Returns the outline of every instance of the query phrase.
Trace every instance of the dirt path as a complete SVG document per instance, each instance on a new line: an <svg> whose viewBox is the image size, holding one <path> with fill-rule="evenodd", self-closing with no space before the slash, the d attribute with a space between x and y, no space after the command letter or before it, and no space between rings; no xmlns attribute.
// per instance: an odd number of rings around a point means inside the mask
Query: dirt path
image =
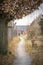
<svg viewBox="0 0 43 65"><path fill-rule="evenodd" d="M17 47L16 54L16 58L13 63L13 65L31 65L31 61L32 61L31 57L27 55L26 51L25 53L24 44L25 42L23 38L21 37L19 38L21 39Z"/></svg>

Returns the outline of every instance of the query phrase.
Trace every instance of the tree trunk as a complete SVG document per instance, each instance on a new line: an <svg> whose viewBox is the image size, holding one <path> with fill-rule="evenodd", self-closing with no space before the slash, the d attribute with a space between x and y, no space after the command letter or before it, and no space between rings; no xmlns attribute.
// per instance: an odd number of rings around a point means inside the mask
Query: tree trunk
<svg viewBox="0 0 43 65"><path fill-rule="evenodd" d="M7 35L8 37L7 32L7 28L8 28L6 23L4 22L0 22L0 53L2 54L6 54L8 50L8 38Z"/></svg>

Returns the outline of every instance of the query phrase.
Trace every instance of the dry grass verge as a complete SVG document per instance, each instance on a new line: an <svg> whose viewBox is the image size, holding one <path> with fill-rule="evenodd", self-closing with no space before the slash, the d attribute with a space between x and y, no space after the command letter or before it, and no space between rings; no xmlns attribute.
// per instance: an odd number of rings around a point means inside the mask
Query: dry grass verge
<svg viewBox="0 0 43 65"><path fill-rule="evenodd" d="M20 40L19 37L14 37L13 39L8 42L8 54L6 55L0 55L0 65L13 65L13 63L16 58L15 54L16 48L17 45Z"/></svg>
<svg viewBox="0 0 43 65"><path fill-rule="evenodd" d="M10 52L12 52L13 55L17 55L15 54L16 48L17 47L19 40L20 42L20 38L18 37L14 37L13 39L8 42L8 48Z"/></svg>
<svg viewBox="0 0 43 65"><path fill-rule="evenodd" d="M36 47L38 48L32 47L32 45L31 41L26 41L25 45L25 49L27 53L31 56L33 60L32 61L32 65L43 65L43 47L39 46ZM38 44L39 44L39 43L38 42Z"/></svg>

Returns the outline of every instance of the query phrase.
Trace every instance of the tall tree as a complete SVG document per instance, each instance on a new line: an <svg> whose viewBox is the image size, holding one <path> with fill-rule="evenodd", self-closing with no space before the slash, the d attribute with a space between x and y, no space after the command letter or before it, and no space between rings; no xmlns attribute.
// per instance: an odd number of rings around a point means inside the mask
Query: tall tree
<svg viewBox="0 0 43 65"><path fill-rule="evenodd" d="M7 48L7 44L8 46L7 41L7 24L10 20L18 18L23 18L21 17L25 16L30 13L34 10L38 8L38 7L42 1L43 0L0 0L0 51L2 54L7 52L8 51Z"/></svg>

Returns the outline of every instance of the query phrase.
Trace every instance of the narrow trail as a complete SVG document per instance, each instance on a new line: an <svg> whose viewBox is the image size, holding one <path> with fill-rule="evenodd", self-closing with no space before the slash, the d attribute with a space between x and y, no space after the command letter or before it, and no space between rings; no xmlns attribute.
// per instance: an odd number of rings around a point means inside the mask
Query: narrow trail
<svg viewBox="0 0 43 65"><path fill-rule="evenodd" d="M32 61L31 57L25 52L24 45L25 42L23 38L21 37L19 38L21 39L17 47L16 54L17 52L16 57L16 58L13 64L14 65L31 65L31 61Z"/></svg>

